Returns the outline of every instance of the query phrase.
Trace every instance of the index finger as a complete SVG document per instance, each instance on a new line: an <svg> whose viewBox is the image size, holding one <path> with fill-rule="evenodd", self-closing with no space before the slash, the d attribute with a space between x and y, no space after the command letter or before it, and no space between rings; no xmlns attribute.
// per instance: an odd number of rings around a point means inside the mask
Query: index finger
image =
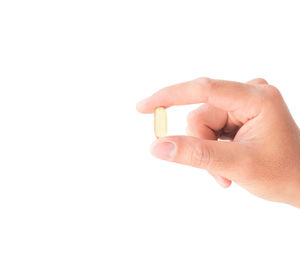
<svg viewBox="0 0 300 257"><path fill-rule="evenodd" d="M221 80L217 80L206 78L198 78L198 79L174 85L164 88L153 94L153 95L137 104L137 110L143 113L152 113L156 107L162 106L166 108L172 106L193 104L202 103L207 103L213 106L224 110L230 112L242 109L247 112L251 111L251 116L253 116L253 108L259 103L258 98L257 87L237 82Z"/></svg>

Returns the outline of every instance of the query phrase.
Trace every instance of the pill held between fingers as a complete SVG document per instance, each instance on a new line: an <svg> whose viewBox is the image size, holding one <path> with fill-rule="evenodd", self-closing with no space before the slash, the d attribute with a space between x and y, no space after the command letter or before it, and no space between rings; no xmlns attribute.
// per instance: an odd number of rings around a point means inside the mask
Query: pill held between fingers
<svg viewBox="0 0 300 257"><path fill-rule="evenodd" d="M158 138L165 137L167 134L167 114L165 108L161 107L159 107L155 109L154 114L154 130L156 138Z"/></svg>

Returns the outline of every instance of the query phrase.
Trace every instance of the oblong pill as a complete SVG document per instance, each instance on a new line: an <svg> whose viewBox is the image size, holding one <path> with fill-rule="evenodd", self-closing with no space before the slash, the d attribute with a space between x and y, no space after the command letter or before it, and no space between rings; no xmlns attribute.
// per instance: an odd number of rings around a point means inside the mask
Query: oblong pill
<svg viewBox="0 0 300 257"><path fill-rule="evenodd" d="M161 107L159 107L155 109L154 114L154 130L156 138L158 138L165 137L167 134L167 114L165 108Z"/></svg>

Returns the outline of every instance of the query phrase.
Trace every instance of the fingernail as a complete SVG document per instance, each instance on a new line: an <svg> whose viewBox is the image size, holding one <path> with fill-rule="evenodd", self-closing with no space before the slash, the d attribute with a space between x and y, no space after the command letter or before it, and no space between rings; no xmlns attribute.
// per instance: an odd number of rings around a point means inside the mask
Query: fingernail
<svg viewBox="0 0 300 257"><path fill-rule="evenodd" d="M230 182L227 181L224 177L217 175L215 176L214 176L216 180L219 184L221 186L224 188L226 188L230 186Z"/></svg>
<svg viewBox="0 0 300 257"><path fill-rule="evenodd" d="M167 161L171 161L173 160L176 153L177 147L175 143L170 141L158 142L157 141L152 145L151 150L152 154L156 157Z"/></svg>

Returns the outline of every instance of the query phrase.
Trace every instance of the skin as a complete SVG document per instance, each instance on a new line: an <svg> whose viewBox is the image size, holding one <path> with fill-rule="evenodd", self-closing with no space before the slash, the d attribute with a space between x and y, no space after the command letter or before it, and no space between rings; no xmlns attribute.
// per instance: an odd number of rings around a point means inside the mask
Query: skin
<svg viewBox="0 0 300 257"><path fill-rule="evenodd" d="M300 132L287 107L278 89L268 83L263 79L255 79L245 83L204 78L199 78L194 80L170 86L162 89L137 104L137 110L143 113L153 113L156 107L162 106L167 108L172 106L205 103L189 114L188 119L187 136L170 136L158 139L151 145L151 151L154 156L163 160L174 162L207 170L222 187L229 187L233 181L255 195L267 200L285 203L300 208Z"/></svg>

